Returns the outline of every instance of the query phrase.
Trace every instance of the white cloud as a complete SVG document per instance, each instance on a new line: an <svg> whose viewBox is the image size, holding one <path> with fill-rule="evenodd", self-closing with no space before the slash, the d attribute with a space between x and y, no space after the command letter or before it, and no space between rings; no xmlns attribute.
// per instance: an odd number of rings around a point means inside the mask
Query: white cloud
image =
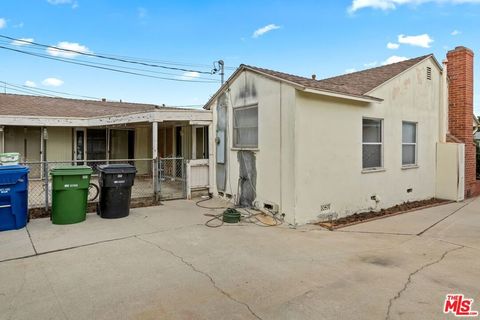
<svg viewBox="0 0 480 320"><path fill-rule="evenodd" d="M480 4L480 0L353 0L352 3L348 9L348 12L353 13L358 10L362 9L367 8L377 9L386 11L389 10L393 10L402 5L419 5L424 3L455 4L463 4L467 3L474 4Z"/></svg>
<svg viewBox="0 0 480 320"><path fill-rule="evenodd" d="M345 72L346 74L355 72L358 71L354 68L348 68L350 69L346 69Z"/></svg>
<svg viewBox="0 0 480 320"><path fill-rule="evenodd" d="M434 41L428 34L423 34L415 36L406 36L402 34L398 36L398 42L402 44L406 44L425 48L430 48L430 44Z"/></svg>
<svg viewBox="0 0 480 320"><path fill-rule="evenodd" d="M388 42L387 44L387 48L390 49L394 50L399 48L400 45L397 43Z"/></svg>
<svg viewBox="0 0 480 320"><path fill-rule="evenodd" d="M77 1L75 0L47 0L48 3L54 5L71 5L72 9L75 9L79 7L79 5Z"/></svg>
<svg viewBox="0 0 480 320"><path fill-rule="evenodd" d="M382 61L382 65L386 65L403 61L408 60L408 57L398 56L395 55L390 57L383 62Z"/></svg>
<svg viewBox="0 0 480 320"><path fill-rule="evenodd" d="M254 31L254 32L252 35L253 38L257 38L271 31L278 29L282 28L281 27L275 24L271 24L267 25Z"/></svg>
<svg viewBox="0 0 480 320"><path fill-rule="evenodd" d="M46 86L58 87L64 84L64 81L60 79L54 78L47 78L42 81L42 83L45 87Z"/></svg>
<svg viewBox="0 0 480 320"><path fill-rule="evenodd" d="M365 63L363 66L366 68L372 68L378 65L378 62L376 61L372 61L374 62Z"/></svg>
<svg viewBox="0 0 480 320"><path fill-rule="evenodd" d="M25 81L24 85L28 87L37 87L36 83L34 81L28 80L26 81Z"/></svg>
<svg viewBox="0 0 480 320"><path fill-rule="evenodd" d="M76 52L88 53L92 53L87 47L78 43L66 42L65 40L64 42L60 42L54 47L58 47L56 48L50 47L46 50L50 55L58 57L70 58L74 58L80 54ZM65 51L61 50L57 49L57 48L75 51L77 52Z"/></svg>
<svg viewBox="0 0 480 320"><path fill-rule="evenodd" d="M5 19L4 18L0 18L0 29L4 28L5 26L6 28L7 23Z"/></svg>
<svg viewBox="0 0 480 320"><path fill-rule="evenodd" d="M451 32L451 35L454 36L461 34L462 33L458 30L455 30Z"/></svg>
<svg viewBox="0 0 480 320"><path fill-rule="evenodd" d="M11 42L12 45L19 46L30 45L35 40L32 38L20 38L17 40L15 40Z"/></svg>
<svg viewBox="0 0 480 320"><path fill-rule="evenodd" d="M25 23L21 22L12 26L15 28L23 28L24 24Z"/></svg>
<svg viewBox="0 0 480 320"><path fill-rule="evenodd" d="M179 78L183 80L191 80L199 77L201 75L197 72L192 71L190 72L184 72Z"/></svg>

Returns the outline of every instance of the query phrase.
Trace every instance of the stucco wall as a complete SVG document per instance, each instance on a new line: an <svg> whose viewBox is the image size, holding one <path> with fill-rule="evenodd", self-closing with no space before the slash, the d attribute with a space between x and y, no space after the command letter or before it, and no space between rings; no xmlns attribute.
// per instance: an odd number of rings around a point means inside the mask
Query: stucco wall
<svg viewBox="0 0 480 320"><path fill-rule="evenodd" d="M73 148L72 128L64 127L47 127L48 135L46 153L47 157L47 161L59 161L72 160Z"/></svg>
<svg viewBox="0 0 480 320"><path fill-rule="evenodd" d="M373 210L390 207L401 202L418 200L435 197L435 165L436 145L438 141L441 73L431 60L427 60L371 92L370 95L384 99L383 103L355 103L350 101L297 92L295 152L296 190L296 213L295 222L304 223L317 220L323 205L330 204L330 211L342 216L362 211ZM384 171L366 173L362 173L362 117L383 118L384 148ZM418 168L402 169L402 121L418 122ZM432 80L426 80L426 66L432 67ZM370 198L375 195L380 199L378 203ZM412 193L406 193L411 187Z"/></svg>
<svg viewBox="0 0 480 320"><path fill-rule="evenodd" d="M140 127L135 128L135 142L134 153L136 159L152 159L152 130L150 126ZM151 161L137 161L135 164L138 174L146 174L151 173L152 168Z"/></svg>
<svg viewBox="0 0 480 320"><path fill-rule="evenodd" d="M294 120L293 115L295 96L295 89L287 85L266 78L250 72L243 72L230 86L227 94L228 116L227 144L226 153L227 178L225 194L231 194L234 200L238 198L239 169L240 171L239 161L242 161L242 157L238 157L239 150L232 148L233 134L232 126L233 122L233 112L232 107L240 107L258 103L258 148L253 151L255 155L256 179L256 201L259 206L263 206L263 203L275 204L279 206L280 212L292 211L294 207L294 181L293 176L294 142ZM214 129L217 126L216 101L210 106L213 111ZM215 150L214 151L214 159L216 159Z"/></svg>

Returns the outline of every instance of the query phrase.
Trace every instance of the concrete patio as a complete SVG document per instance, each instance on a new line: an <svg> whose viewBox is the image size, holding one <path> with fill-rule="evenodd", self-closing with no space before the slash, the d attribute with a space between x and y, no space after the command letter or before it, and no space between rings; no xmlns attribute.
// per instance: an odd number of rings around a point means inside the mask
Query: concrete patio
<svg viewBox="0 0 480 320"><path fill-rule="evenodd" d="M460 293L475 300L474 309L480 311L480 197L461 203L454 203L361 224L331 232L315 226L304 226L296 229L286 226L264 228L250 224L224 226L219 228L208 228L203 224L208 218L203 214L222 211L199 208L191 201L171 201L157 207L133 209L129 217L116 220L105 220L90 214L86 222L67 226L53 226L48 219L32 220L26 229L0 233L0 319L164 319L433 319L453 317L442 313L445 294Z"/></svg>

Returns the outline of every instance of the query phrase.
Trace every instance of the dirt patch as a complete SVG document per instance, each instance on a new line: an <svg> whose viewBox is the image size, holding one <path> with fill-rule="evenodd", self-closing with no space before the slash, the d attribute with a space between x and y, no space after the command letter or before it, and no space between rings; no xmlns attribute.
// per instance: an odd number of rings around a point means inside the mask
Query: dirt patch
<svg viewBox="0 0 480 320"><path fill-rule="evenodd" d="M378 212L372 211L352 214L352 215L344 217L330 221L317 223L317 225L327 228L331 230L337 229L348 226L381 218L395 215L412 211L426 208L448 203L452 201L440 199L432 198L431 199L419 201L407 202L386 209L382 209Z"/></svg>

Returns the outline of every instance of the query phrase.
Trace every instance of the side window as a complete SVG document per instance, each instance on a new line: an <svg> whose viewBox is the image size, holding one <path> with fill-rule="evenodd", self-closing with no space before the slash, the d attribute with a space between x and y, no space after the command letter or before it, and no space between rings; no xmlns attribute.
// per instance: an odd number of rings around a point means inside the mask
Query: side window
<svg viewBox="0 0 480 320"><path fill-rule="evenodd" d="M362 169L377 169L383 167L383 120L381 119L363 118L362 141Z"/></svg>
<svg viewBox="0 0 480 320"><path fill-rule="evenodd" d="M249 106L241 107L237 107L233 109L233 147L238 148L258 148L258 105L251 105Z"/></svg>
<svg viewBox="0 0 480 320"><path fill-rule="evenodd" d="M417 123L404 121L402 123L402 166L410 166L417 165Z"/></svg>

